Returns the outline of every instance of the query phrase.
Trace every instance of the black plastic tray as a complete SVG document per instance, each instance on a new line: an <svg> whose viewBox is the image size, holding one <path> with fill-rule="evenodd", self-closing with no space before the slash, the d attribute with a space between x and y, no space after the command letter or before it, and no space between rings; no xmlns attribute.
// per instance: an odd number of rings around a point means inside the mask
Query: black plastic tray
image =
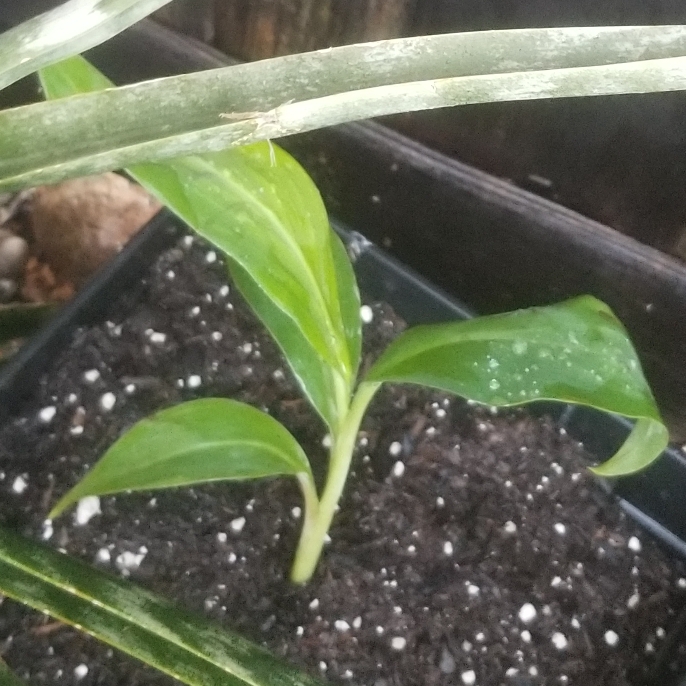
<svg viewBox="0 0 686 686"><path fill-rule="evenodd" d="M316 177L332 214L378 243L389 237L393 254L467 304L458 305L417 277L404 276L390 256L368 244L360 258L360 281L372 296L387 298L407 320L415 323L444 319L472 310L488 312L555 301L587 291L608 302L620 316L637 342L647 370L665 369L657 377L663 385L674 377L685 380L680 392L686 391L686 271L668 257L564 208L434 152L376 124L354 124L325 130L284 141ZM90 58L114 80L122 83L227 64L228 58L206 46L149 22L143 22L90 53ZM613 487L625 508L673 549L686 557L686 509L683 505L683 492L686 487L686 456L674 448L646 472L614 482ZM559 419L570 432L600 458L609 457L626 437L630 425L623 420L582 408L570 408ZM0 401L10 402L38 373L35 361L28 365L20 385L9 381L38 344L35 340L0 376ZM92 316L85 304L96 285L92 284L65 312L64 321L71 315L78 324ZM153 232L141 235L134 244L157 251L160 238ZM117 272L118 260L100 277L114 283L125 277ZM446 237L447 228L455 232L450 242ZM63 340L55 332L53 346ZM645 303L655 304L649 313ZM657 374L648 375L653 384Z"/></svg>
<svg viewBox="0 0 686 686"><path fill-rule="evenodd" d="M0 372L0 419L7 419L35 390L42 375L48 372L55 357L70 341L78 328L103 322L116 297L145 277L156 257L165 249L173 246L188 229L184 223L164 209L125 247L123 251L92 279ZM360 288L371 298L386 301L411 324L468 318L473 315L470 310L412 270L403 265L361 235L334 222L334 227L344 240L353 259ZM628 423L597 413L590 413L580 408L558 406L560 424L567 427L570 434L586 442L588 447L601 459L609 457L629 431ZM619 504L652 534L677 553L686 559L686 543L640 508L646 491L652 492L666 474L652 470L633 503L620 497ZM651 682L658 686L667 686L672 652L664 650L664 659L658 660L656 673ZM671 644L677 645L684 626L678 621L679 630L668 637ZM546 404L540 410L556 412L556 406ZM661 465L670 462L663 458Z"/></svg>

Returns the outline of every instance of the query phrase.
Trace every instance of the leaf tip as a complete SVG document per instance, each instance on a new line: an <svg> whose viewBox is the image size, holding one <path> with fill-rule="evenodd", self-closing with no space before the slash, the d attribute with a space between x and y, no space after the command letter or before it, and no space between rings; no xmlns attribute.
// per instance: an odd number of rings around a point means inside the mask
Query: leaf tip
<svg viewBox="0 0 686 686"><path fill-rule="evenodd" d="M77 498L73 497L71 489L69 492L62 497L50 511L47 516L47 519L54 520L60 516L72 505L77 501Z"/></svg>

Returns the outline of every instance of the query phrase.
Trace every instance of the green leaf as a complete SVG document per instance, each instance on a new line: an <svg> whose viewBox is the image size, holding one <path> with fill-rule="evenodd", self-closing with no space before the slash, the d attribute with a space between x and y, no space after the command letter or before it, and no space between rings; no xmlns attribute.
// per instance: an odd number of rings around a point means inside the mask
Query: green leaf
<svg viewBox="0 0 686 686"><path fill-rule="evenodd" d="M658 457L667 446L669 438L666 427L659 421L652 418L638 418L629 436L616 454L604 463L591 469L597 476L611 477L632 473L642 470Z"/></svg>
<svg viewBox="0 0 686 686"><path fill-rule="evenodd" d="M196 230L231 258L238 286L282 348L305 393L330 427L334 430L347 406L359 359L359 296L353 272L338 238L332 233L322 200L313 182L295 160L282 150L268 142L219 153L176 159L164 165L138 165L129 170L134 177ZM47 97L59 98L81 90L106 86L109 82L82 58L74 58L41 71L41 82Z"/></svg>
<svg viewBox="0 0 686 686"><path fill-rule="evenodd" d="M187 402L161 411L139 422L116 441L85 477L60 500L48 517L56 517L83 497L121 492L175 487L220 480L239 480L281 475L303 475L311 479L309 462L301 447L286 429L272 417L246 404L226 399L210 398Z"/></svg>
<svg viewBox="0 0 686 686"><path fill-rule="evenodd" d="M177 207L175 196L155 194L205 237L243 267L265 292L273 303L296 323L317 353L347 381L351 373L339 303L329 224L325 209L315 185L296 161L283 150L266 142L232 150L184 159L181 167L174 165L184 202ZM133 168L133 175L147 186L145 174ZM187 217L181 212L184 204L192 209Z"/></svg>
<svg viewBox="0 0 686 686"><path fill-rule="evenodd" d="M131 583L103 573L45 546L0 529L0 592L68 624L72 625L185 683L194 686L316 686L321 683L280 662L263 649L230 632L225 631L202 618L176 608L166 601Z"/></svg>
<svg viewBox="0 0 686 686"><path fill-rule="evenodd" d="M114 83L79 54L52 64L39 70L38 74L41 88L46 99L51 100L66 98L78 94L95 92L114 87Z"/></svg>
<svg viewBox="0 0 686 686"><path fill-rule="evenodd" d="M335 373L331 366L321 363L320 357L303 335L297 325L275 306L246 271L234 263L230 269L232 278L249 304L269 329L276 342L286 355L290 367L308 399L332 431L336 429L341 413L336 401L336 386Z"/></svg>
<svg viewBox="0 0 686 686"><path fill-rule="evenodd" d="M30 20L0 35L0 89L52 62L77 54L103 42L165 5L171 0L70 0L53 9Z"/></svg>
<svg viewBox="0 0 686 686"><path fill-rule="evenodd" d="M417 37L336 48L156 80L99 93L76 96L57 102L35 104L0 113L0 190L57 181L64 178L198 153L208 152L354 120L401 112L481 102L675 90L686 89L686 26L655 27L605 27L474 32Z"/></svg>
<svg viewBox="0 0 686 686"><path fill-rule="evenodd" d="M639 420L623 448L598 471L611 476L633 472L644 467L656 458L668 444L668 435L627 333L608 307L593 297L584 296L554 306L529 309L453 323L415 327L407 331L392 343L375 364L365 380L372 382L416 383L442 389L488 405L508 406L540 400L551 400L585 405Z"/></svg>
<svg viewBox="0 0 686 686"><path fill-rule="evenodd" d="M22 681L12 673L4 661L0 658L0 683L3 686L25 686L25 682Z"/></svg>

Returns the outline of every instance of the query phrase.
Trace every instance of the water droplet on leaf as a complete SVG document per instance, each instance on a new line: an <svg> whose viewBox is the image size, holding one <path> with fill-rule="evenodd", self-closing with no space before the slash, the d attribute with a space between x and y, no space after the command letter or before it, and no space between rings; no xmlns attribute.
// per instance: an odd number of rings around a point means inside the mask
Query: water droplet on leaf
<svg viewBox="0 0 686 686"><path fill-rule="evenodd" d="M526 341L514 341L512 348L514 353L518 355L522 355L527 351L528 345Z"/></svg>

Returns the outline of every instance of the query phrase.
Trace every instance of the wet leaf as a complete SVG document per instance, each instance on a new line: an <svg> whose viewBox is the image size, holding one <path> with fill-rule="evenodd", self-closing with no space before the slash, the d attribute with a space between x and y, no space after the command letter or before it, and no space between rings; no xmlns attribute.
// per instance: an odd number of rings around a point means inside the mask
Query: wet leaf
<svg viewBox="0 0 686 686"><path fill-rule="evenodd" d="M359 360L359 296L352 268L347 260L342 260L340 242L330 228L321 198L313 182L296 161L281 149L266 142L227 151L174 160L164 165L138 165L128 170L134 177L197 231L230 257L239 287L282 348L306 394L331 428L335 427L346 408ZM101 88L108 83L98 71L81 58L74 58L41 71L41 80L47 96L57 98L86 89Z"/></svg>
<svg viewBox="0 0 686 686"><path fill-rule="evenodd" d="M390 345L370 371L365 381L414 383L435 387L488 405L509 406L540 400L549 400L586 405L639 420L632 434L619 452L598 470L607 476L629 473L644 467L656 458L668 444L668 435L627 333L608 307L593 297L585 296L552 306L536 308L452 323L416 327L404 333Z"/></svg>
<svg viewBox="0 0 686 686"><path fill-rule="evenodd" d="M48 516L54 518L83 497L121 492L175 487L220 480L238 480L280 475L310 475L309 463L300 445L282 425L270 416L246 404L227 399L209 398L187 402L161 411L139 422L118 439L82 480L63 497Z"/></svg>
<svg viewBox="0 0 686 686"><path fill-rule="evenodd" d="M280 662L263 649L194 615L176 608L168 602L131 583L100 572L68 556L56 552L45 546L0 529L0 592L68 624L72 625L191 686L316 686L321 683ZM3 675L0 671L0 682L4 683Z"/></svg>

